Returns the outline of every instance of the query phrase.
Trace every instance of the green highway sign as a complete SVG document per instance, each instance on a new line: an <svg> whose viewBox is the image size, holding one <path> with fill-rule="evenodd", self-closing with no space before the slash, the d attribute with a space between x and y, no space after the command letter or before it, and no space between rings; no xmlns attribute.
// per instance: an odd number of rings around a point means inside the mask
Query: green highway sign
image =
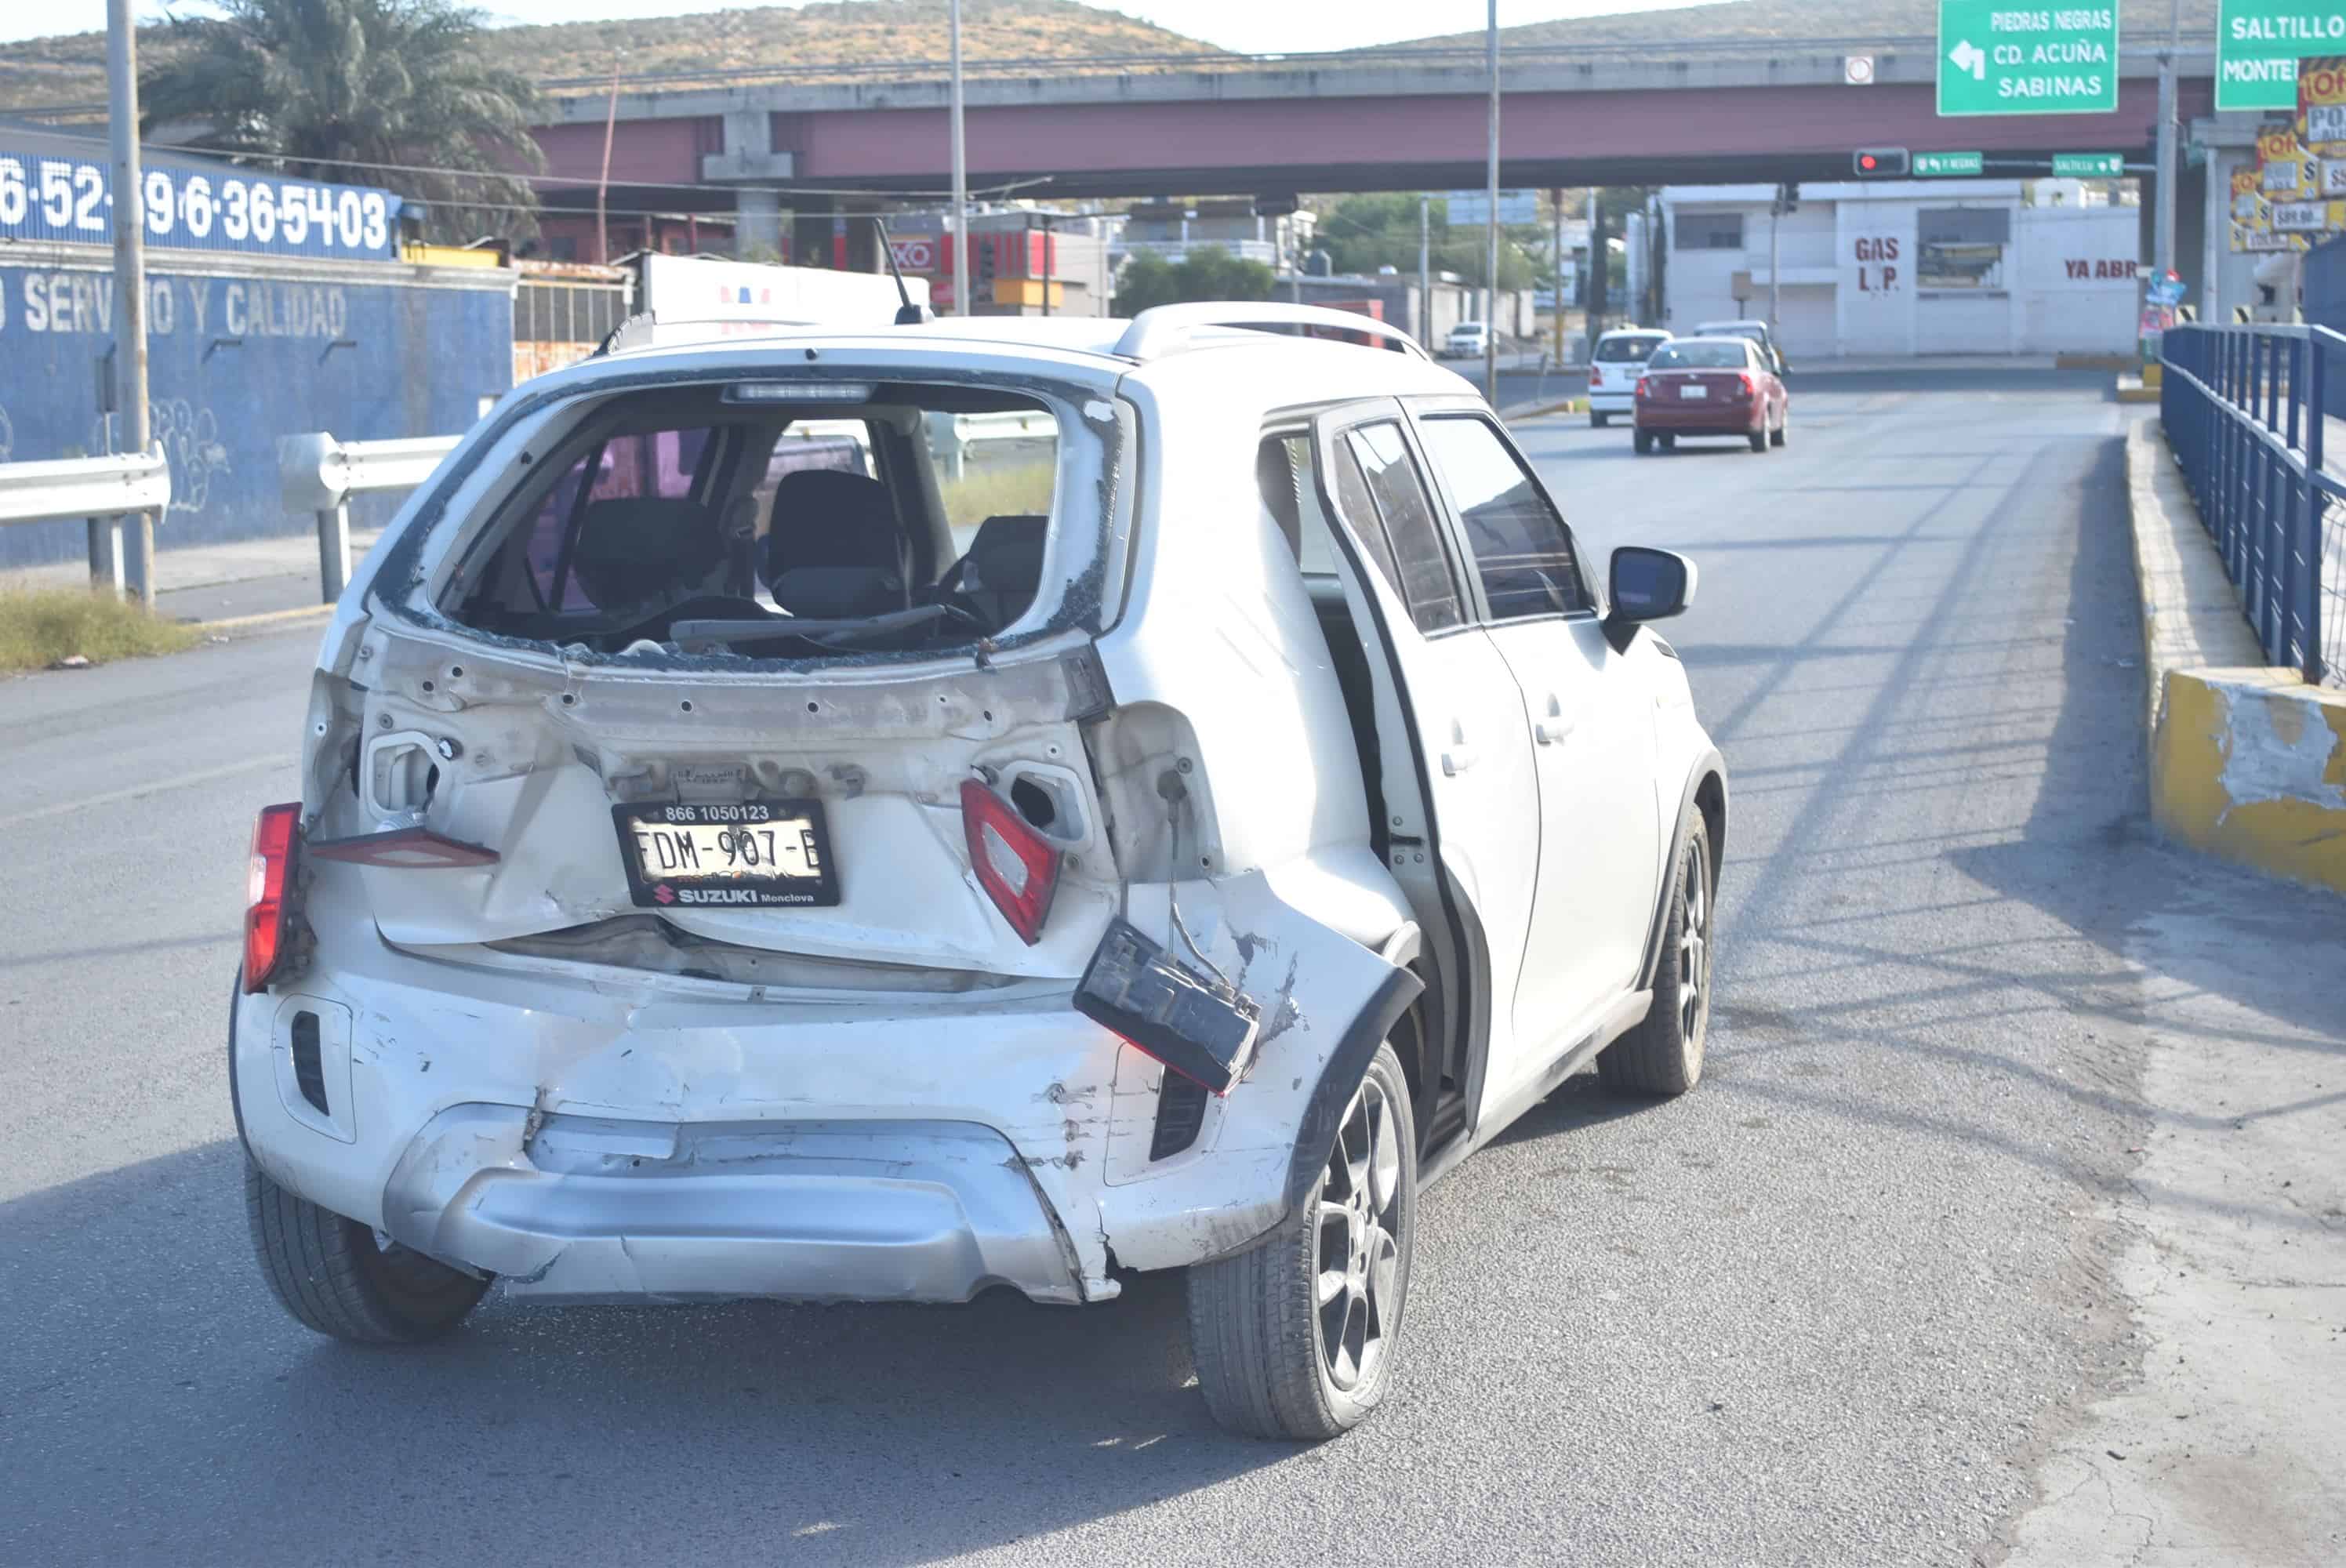
<svg viewBox="0 0 2346 1568"><path fill-rule="evenodd" d="M2125 155L2116 153L2069 153L2053 155L2052 172L2055 177L2086 178L2119 178L2125 174Z"/></svg>
<svg viewBox="0 0 2346 1568"><path fill-rule="evenodd" d="M1912 174L1918 177L1978 176L1984 172L1984 156L1980 151L1961 152L1916 152L1912 155Z"/></svg>
<svg viewBox="0 0 2346 1568"><path fill-rule="evenodd" d="M2219 110L2297 110L2297 62L2303 56L2346 53L2346 4L2337 0L2222 0L2219 9L2216 107Z"/></svg>
<svg viewBox="0 0 2346 1568"><path fill-rule="evenodd" d="M1937 112L1942 117L2114 112L2117 106L2118 14L2116 0L2096 0L2065 7L2025 8L2004 0L1939 0ZM2227 16L2233 4L2287 5L2287 0L2225 0Z"/></svg>

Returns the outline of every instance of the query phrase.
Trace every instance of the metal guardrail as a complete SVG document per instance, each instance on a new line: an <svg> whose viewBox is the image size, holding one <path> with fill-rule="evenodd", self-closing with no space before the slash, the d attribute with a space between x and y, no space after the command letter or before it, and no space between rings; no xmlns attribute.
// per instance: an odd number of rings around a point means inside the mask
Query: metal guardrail
<svg viewBox="0 0 2346 1568"><path fill-rule="evenodd" d="M462 439L459 435L368 442L341 442L323 432L281 437L279 443L280 491L287 511L313 513L317 520L322 599L328 604L336 601L348 583L350 571L348 497L353 494L412 489L424 482Z"/></svg>
<svg viewBox="0 0 2346 1568"><path fill-rule="evenodd" d="M90 571L94 584L108 586L119 596L126 586L121 524L126 517L167 512L171 495L169 469L159 444L148 453L85 458L0 463L0 524L84 518L87 521Z"/></svg>
<svg viewBox="0 0 2346 1568"><path fill-rule="evenodd" d="M2168 443L2269 662L2297 669L2308 682L2346 686L2346 472L2331 469L2330 436L2340 436L2338 457L2346 460L2346 337L2324 328L2290 325L2199 326L2169 328L2162 339L2161 416Z"/></svg>

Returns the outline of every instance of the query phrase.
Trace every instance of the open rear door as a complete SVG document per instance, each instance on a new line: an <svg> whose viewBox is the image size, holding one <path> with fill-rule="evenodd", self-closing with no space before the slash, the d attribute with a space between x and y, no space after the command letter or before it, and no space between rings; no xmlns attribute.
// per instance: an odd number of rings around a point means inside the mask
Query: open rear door
<svg viewBox="0 0 2346 1568"><path fill-rule="evenodd" d="M1515 995L1536 879L1541 819L1528 721L1515 677L1488 636L1475 622L1411 430L1398 402L1379 399L1331 411L1315 422L1312 490L1339 560L1347 603L1365 651L1374 699L1382 836L1389 862L1427 932L1455 931L1455 943L1433 942L1448 1017L1458 1030L1452 1065L1471 1121L1488 1072L1510 1075L1514 1045L1506 1013L1489 999Z"/></svg>

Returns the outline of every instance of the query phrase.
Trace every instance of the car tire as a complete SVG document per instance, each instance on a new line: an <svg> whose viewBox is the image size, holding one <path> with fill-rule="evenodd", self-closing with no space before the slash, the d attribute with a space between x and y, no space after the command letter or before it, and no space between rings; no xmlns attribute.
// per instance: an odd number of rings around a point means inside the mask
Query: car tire
<svg viewBox="0 0 2346 1568"><path fill-rule="evenodd" d="M1789 432L1789 415L1787 414L1773 430L1770 437L1770 444L1779 448L1787 446Z"/></svg>
<svg viewBox="0 0 2346 1568"><path fill-rule="evenodd" d="M1592 411L1589 417L1591 427L1602 430L1609 425L1610 413Z"/></svg>
<svg viewBox="0 0 2346 1568"><path fill-rule="evenodd" d="M1638 431L1633 435L1633 451L1639 455L1648 455L1654 451L1655 438L1649 432Z"/></svg>
<svg viewBox="0 0 2346 1568"><path fill-rule="evenodd" d="M1749 433L1748 439L1750 450L1756 453L1764 453L1769 450L1771 443L1769 433L1764 423L1761 428Z"/></svg>
<svg viewBox="0 0 2346 1568"><path fill-rule="evenodd" d="M1676 433L1659 433L1657 438L1662 450L1667 451L1676 451Z"/></svg>
<svg viewBox="0 0 2346 1568"><path fill-rule="evenodd" d="M1645 1019L1606 1048L1596 1058L1600 1080L1610 1089L1668 1098L1684 1094L1698 1084L1703 1071L1715 951L1716 876L1707 826L1698 809L1690 806L1683 845L1675 866L1649 1010Z"/></svg>
<svg viewBox="0 0 2346 1568"><path fill-rule="evenodd" d="M1188 1317L1199 1387L1210 1413L1227 1431L1260 1439L1314 1441L1337 1437L1367 1418L1390 1388L1410 1278L1417 1195L1416 1136L1407 1080L1391 1044L1382 1044L1341 1117L1331 1150L1307 1199L1261 1242L1237 1255L1194 1266L1187 1272Z"/></svg>
<svg viewBox="0 0 2346 1568"><path fill-rule="evenodd" d="M353 1343L416 1343L436 1339L454 1329L481 1299L489 1284L394 1242L383 1243L371 1227L339 1216L288 1191L260 1169L247 1155L244 1181L249 1230L262 1274L281 1304L297 1321L318 1333Z"/></svg>

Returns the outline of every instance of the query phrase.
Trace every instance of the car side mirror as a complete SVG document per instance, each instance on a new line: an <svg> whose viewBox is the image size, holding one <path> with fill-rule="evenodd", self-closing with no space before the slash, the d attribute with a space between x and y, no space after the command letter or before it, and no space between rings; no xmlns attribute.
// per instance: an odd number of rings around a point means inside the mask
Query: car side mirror
<svg viewBox="0 0 2346 1568"><path fill-rule="evenodd" d="M1618 547L1611 555L1608 570L1609 608L1604 626L1607 639L1617 652L1625 649L1638 625L1681 615L1694 603L1698 576L1694 562L1681 554L1655 548L1630 545Z"/></svg>

